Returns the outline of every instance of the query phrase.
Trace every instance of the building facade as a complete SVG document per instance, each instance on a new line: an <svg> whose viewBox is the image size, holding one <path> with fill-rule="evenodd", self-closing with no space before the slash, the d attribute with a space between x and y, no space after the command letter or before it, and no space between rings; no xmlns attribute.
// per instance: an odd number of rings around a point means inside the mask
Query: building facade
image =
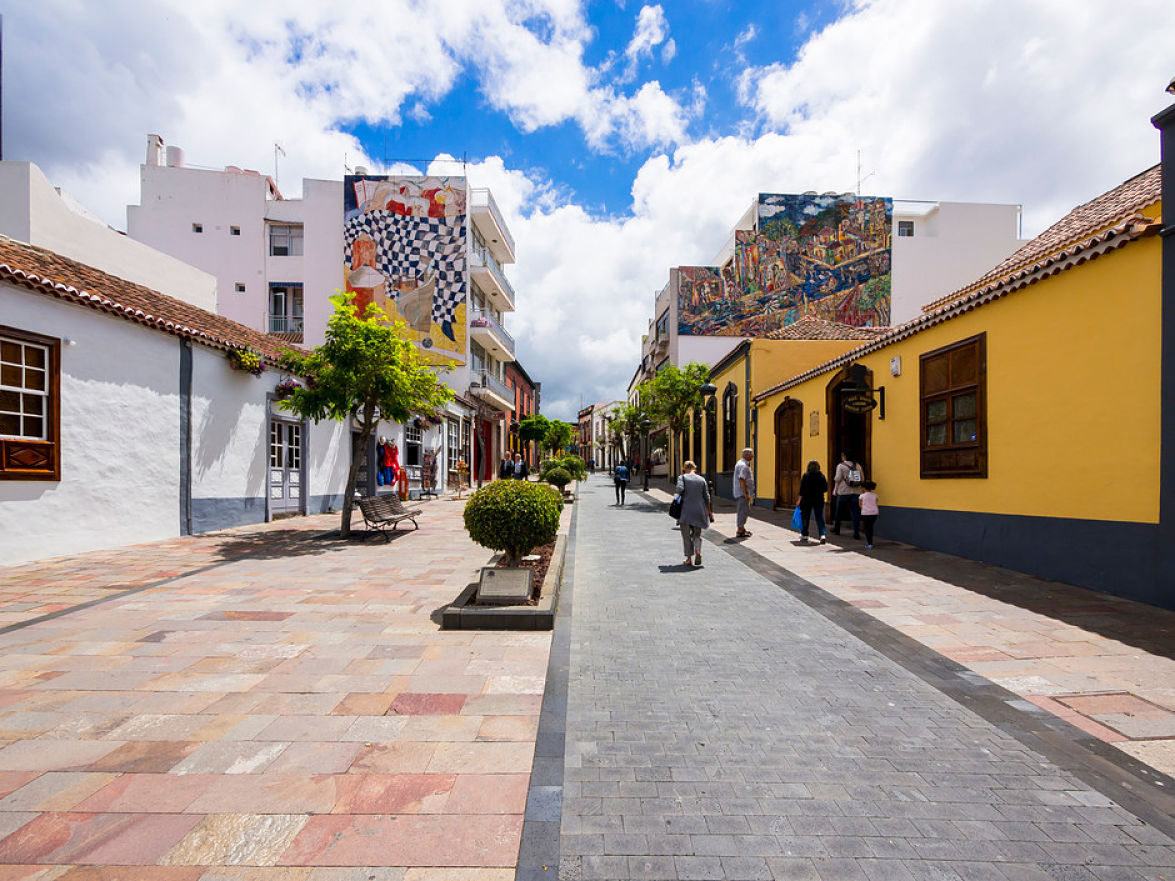
<svg viewBox="0 0 1175 881"><path fill-rule="evenodd" d="M515 341L505 328L505 316L515 309L515 293L502 267L515 261L514 240L489 190L469 187L464 177L394 177L369 174L362 168L342 181L304 179L301 198L286 199L269 176L231 166L220 171L186 167L183 152L150 134L141 175L140 204L127 207L129 236L216 276L219 309L225 316L284 341L313 346L322 342L332 306L328 298L338 290L352 293L358 306L375 303L406 325L408 335L434 360L457 397L441 414L426 414L406 424L382 424L378 435L395 448L413 494L445 491L460 479L459 464L473 483L492 479L508 443L515 394L505 381L505 366L514 360ZM393 491L379 482L374 445L364 472L371 493Z"/></svg>
<svg viewBox="0 0 1175 881"><path fill-rule="evenodd" d="M520 452L528 465L533 468L538 464L539 452L537 442L523 442L519 436L519 425L526 418L539 413L541 402L541 384L533 381L519 361L513 361L505 366L505 382L513 391L514 405L511 415L509 443L509 453Z"/></svg>

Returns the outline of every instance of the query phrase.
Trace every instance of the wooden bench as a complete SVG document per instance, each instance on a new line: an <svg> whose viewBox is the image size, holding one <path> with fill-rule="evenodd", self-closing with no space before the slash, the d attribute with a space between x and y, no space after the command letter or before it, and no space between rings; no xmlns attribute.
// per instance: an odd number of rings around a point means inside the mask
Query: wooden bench
<svg viewBox="0 0 1175 881"><path fill-rule="evenodd" d="M368 533L379 531L389 543L389 528L394 531L400 521L411 520L415 528L419 528L416 518L422 513L422 509L416 507L410 508L405 506L395 493L362 498L356 500L363 517Z"/></svg>

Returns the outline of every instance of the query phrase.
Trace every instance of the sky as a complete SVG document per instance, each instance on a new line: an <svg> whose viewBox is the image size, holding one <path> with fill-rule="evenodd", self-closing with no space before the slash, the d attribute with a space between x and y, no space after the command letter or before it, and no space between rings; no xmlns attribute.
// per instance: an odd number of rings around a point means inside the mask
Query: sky
<svg viewBox="0 0 1175 881"><path fill-rule="evenodd" d="M126 229L126 205L136 203L147 132L183 148L191 165L217 168L233 165L274 173L274 143L286 152L275 169L284 195L299 196L302 178L340 179L348 167L452 174L462 166L472 186L491 188L516 240L517 264L508 267L518 310L506 318L524 368L543 385L542 412L568 420L586 403L625 398L658 292L668 281L669 267L709 263L758 192L850 191L901 198L1021 204L1025 236L1039 232L1074 207L1158 162L1159 141L1148 118L1172 102L1163 89L1175 74L1175 19L1168 0L664 0L370 0L339 4L300 0L201 0L0 0L3 23L3 158L29 161L113 227Z"/></svg>

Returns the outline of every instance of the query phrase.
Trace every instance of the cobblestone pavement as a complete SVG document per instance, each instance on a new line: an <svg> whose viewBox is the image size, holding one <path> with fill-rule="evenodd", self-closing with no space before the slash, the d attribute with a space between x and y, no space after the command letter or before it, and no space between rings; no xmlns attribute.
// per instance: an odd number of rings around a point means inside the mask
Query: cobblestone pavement
<svg viewBox="0 0 1175 881"><path fill-rule="evenodd" d="M634 494L624 508L613 507L611 490L599 479L580 489L577 517L559 872L560 879L1017 879L1155 879L1175 877L1171 817L1144 800L1137 802L1148 823L1085 782L1089 768L1050 731L1035 736L1016 727L1028 714L1000 702L1007 714L995 724L968 705L991 708L984 680L972 673L955 674L955 665L875 621L858 628L879 646L890 640L890 654L873 647L818 610L821 597L861 618L868 617L739 545L726 545L710 531L701 568L681 566L680 539L663 509ZM1045 755L1076 756L1072 768Z"/></svg>
<svg viewBox="0 0 1175 881"><path fill-rule="evenodd" d="M738 545L781 566L947 658L975 672L1167 775L1175 775L1175 612L939 553L930 552L885 539L883 512L878 537L872 552L850 537L848 528L828 544L802 543L789 527L790 512L754 509L751 540L736 541L732 501L717 500L715 532L724 534L725 546ZM668 502L669 494L655 489L651 496Z"/></svg>
<svg viewBox="0 0 1175 881"><path fill-rule="evenodd" d="M403 530L391 541L343 542L316 534L335 525L335 518L313 518L0 570L0 585L27 598L0 638L0 881L434 881L503 881L514 877L550 643L550 634L441 632L433 617L469 582L490 554L467 540L457 502L429 501L419 531Z"/></svg>

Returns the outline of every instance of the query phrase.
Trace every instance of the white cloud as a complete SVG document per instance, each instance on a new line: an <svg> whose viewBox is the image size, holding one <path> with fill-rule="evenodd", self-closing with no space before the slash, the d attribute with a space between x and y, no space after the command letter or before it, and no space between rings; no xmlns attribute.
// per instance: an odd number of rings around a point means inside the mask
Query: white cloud
<svg viewBox="0 0 1175 881"><path fill-rule="evenodd" d="M296 194L301 177L339 178L345 161L377 166L338 125L358 114L392 121L424 113L463 76L472 73L487 102L508 114L523 132L572 119L595 151L665 144L633 177L631 206L609 206L614 216L593 216L557 181L529 176L496 156L468 168L472 183L491 188L516 237L519 263L508 270L518 293L518 310L507 322L529 373L544 384L544 410L562 418L573 417L580 402L621 397L635 368L656 292L667 282L669 266L708 263L758 191L850 190L856 186L856 150L862 150L869 191L899 197L1024 203L1027 233L1158 161L1158 138L1147 118L1164 106L1175 27L1164 0L1061 2L886 0L856 3L843 18L810 36L795 62L745 70L738 81L751 125L732 134L689 141L688 122L701 114L708 96L699 81L684 95L668 94L657 80L627 90L582 62L592 32L575 0L448 0L443 5L405 0L339 7L294 3L283 18L260 6L208 0L197 16L186 7L115 0L100 5L46 0L5 8L5 155L34 160L57 182L119 227L125 204L137 202L138 165L149 130L185 147L190 162L272 169L274 140L284 145L282 188ZM668 27L655 44L652 28L642 45L668 47ZM70 63L44 64L45 45ZM763 35L748 26L738 46Z"/></svg>
<svg viewBox="0 0 1175 881"><path fill-rule="evenodd" d="M665 42L669 33L669 26L662 7L658 5L642 7L637 17L634 34L624 52L628 63L621 81L626 82L635 78L641 58L652 58L654 48Z"/></svg>

